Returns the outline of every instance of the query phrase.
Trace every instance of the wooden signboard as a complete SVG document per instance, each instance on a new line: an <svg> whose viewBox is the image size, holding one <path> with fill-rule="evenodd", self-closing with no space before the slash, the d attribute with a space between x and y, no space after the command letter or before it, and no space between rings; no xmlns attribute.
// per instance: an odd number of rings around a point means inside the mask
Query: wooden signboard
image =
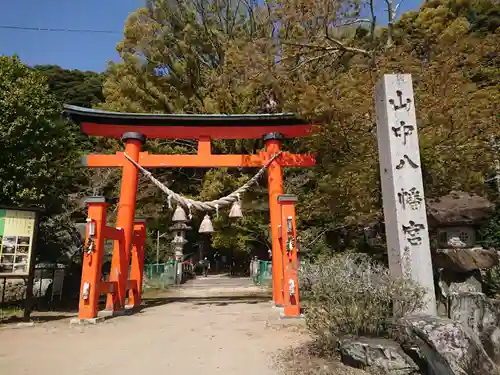
<svg viewBox="0 0 500 375"><path fill-rule="evenodd" d="M33 211L10 209L0 209L0 277L15 276L28 276L30 271L35 231L37 219L37 212Z"/></svg>

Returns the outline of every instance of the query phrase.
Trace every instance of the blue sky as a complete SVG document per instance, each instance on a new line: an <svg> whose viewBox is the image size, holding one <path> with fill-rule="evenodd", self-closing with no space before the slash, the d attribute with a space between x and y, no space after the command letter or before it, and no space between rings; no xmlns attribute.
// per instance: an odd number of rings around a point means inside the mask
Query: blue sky
<svg viewBox="0 0 500 375"><path fill-rule="evenodd" d="M65 68L100 71L105 69L107 60L117 60L116 45L121 39L124 23L129 13L143 5L143 0L10 0L0 0L2 10L0 14L0 25L47 28L112 30L117 34L106 34L35 31L0 29L0 55L8 55L17 54L27 65L44 64L56 64Z"/></svg>
<svg viewBox="0 0 500 375"><path fill-rule="evenodd" d="M56 64L64 68L99 71L104 71L107 60L119 60L115 47L120 40L124 24L128 14L143 5L143 0L0 0L2 10L0 14L0 55L8 55L17 54L27 65L46 64ZM117 32L113 34L64 32L33 31L14 29L2 29L1 26L11 26L36 28L81 29L106 30ZM401 11L418 8L422 0L405 0L401 6ZM386 18L382 13L378 20Z"/></svg>

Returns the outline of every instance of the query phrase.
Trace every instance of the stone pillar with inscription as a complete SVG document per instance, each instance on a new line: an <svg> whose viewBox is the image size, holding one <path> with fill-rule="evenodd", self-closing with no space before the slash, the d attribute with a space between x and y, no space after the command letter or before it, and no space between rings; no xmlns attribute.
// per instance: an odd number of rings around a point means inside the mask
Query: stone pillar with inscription
<svg viewBox="0 0 500 375"><path fill-rule="evenodd" d="M387 74L378 82L375 92L378 143L386 234L390 272L393 276L410 278L426 289L425 305L421 312L436 315L436 303L431 255L422 177L414 98L411 75L407 74Z"/></svg>

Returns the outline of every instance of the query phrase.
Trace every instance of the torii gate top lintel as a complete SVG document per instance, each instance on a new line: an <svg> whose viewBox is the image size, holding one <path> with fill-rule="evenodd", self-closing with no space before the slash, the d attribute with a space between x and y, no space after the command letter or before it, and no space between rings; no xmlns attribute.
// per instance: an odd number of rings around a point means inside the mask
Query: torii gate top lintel
<svg viewBox="0 0 500 375"><path fill-rule="evenodd" d="M65 114L80 125L83 132L88 135L121 138L125 141L134 139L142 144L147 138L160 139L198 139L198 153L194 155L152 155L147 152L139 152L136 160L142 167L182 167L186 168L209 167L262 167L270 157L269 152L277 153L282 139L309 135L313 127L292 114L209 115L122 113L97 110L68 105L64 105ZM215 155L211 153L211 139L265 139L267 152L254 155ZM82 164L87 167L122 167L129 163L122 153L113 154L87 155L82 160ZM284 167L307 167L316 164L313 156L282 152L276 163Z"/></svg>
<svg viewBox="0 0 500 375"><path fill-rule="evenodd" d="M80 125L83 132L88 135L121 138L126 132L136 132L142 134L150 139L199 139L205 137L212 139L261 139L265 134L274 133L280 133L286 138L291 138L309 135L311 131L312 126L305 121L290 113L269 114L237 114L233 115L215 114L164 114L142 113L123 113L92 109L69 105L64 105L64 111L71 119Z"/></svg>

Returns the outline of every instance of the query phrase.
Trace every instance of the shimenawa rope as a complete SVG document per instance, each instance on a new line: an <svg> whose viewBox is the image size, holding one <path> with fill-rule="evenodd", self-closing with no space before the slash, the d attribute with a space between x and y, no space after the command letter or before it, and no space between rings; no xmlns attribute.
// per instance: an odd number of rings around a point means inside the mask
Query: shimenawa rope
<svg viewBox="0 0 500 375"><path fill-rule="evenodd" d="M239 200L240 195L248 191L251 186L257 182L267 168L282 152L280 151L270 158L265 164L252 178L239 188L227 196L212 201L206 202L199 201L184 197L176 193L159 181L147 170L131 158L128 154L124 153L124 156L132 163L147 177L160 189L173 199L183 206L188 208L189 211L193 208L199 211L218 211L219 208L231 205L233 203Z"/></svg>

